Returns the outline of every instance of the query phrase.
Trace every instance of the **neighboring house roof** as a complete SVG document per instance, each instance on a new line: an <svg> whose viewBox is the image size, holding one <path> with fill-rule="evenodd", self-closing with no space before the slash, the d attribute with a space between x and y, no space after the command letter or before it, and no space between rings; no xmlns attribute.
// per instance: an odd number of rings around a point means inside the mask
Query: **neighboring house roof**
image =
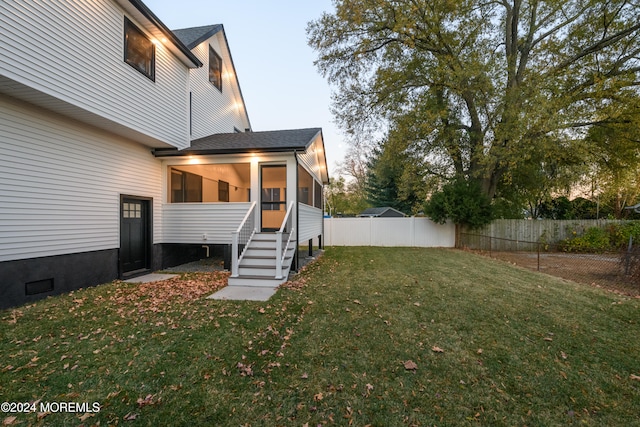
<svg viewBox="0 0 640 427"><path fill-rule="evenodd" d="M636 213L640 213L640 203L637 204L632 206L625 207L624 209L631 210L632 210Z"/></svg>
<svg viewBox="0 0 640 427"><path fill-rule="evenodd" d="M389 207L379 207L375 208L367 208L358 216L363 217L378 217L382 216L397 217L404 217L405 214L393 208Z"/></svg>
<svg viewBox="0 0 640 427"><path fill-rule="evenodd" d="M173 32L189 49L193 49L198 45L223 29L222 24L217 24L215 25L211 25L198 27L188 28L173 30Z"/></svg>
<svg viewBox="0 0 640 427"><path fill-rule="evenodd" d="M191 141L191 147L180 150L172 150L156 149L155 153L157 157L172 156L197 155L242 153L261 152L271 152L304 151L310 146L321 132L321 128L310 128L306 129L286 130L255 132L249 132L216 134Z"/></svg>

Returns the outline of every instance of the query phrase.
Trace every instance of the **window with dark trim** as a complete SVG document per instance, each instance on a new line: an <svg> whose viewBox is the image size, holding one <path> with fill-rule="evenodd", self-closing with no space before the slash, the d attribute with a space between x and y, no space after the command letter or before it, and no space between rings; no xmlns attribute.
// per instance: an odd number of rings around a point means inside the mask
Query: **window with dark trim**
<svg viewBox="0 0 640 427"><path fill-rule="evenodd" d="M321 184L316 181L314 181L314 207L322 209L323 207L323 188Z"/></svg>
<svg viewBox="0 0 640 427"><path fill-rule="evenodd" d="M153 81L155 81L155 47L151 40L134 24L130 20L125 17L124 34L124 61Z"/></svg>
<svg viewBox="0 0 640 427"><path fill-rule="evenodd" d="M309 205L313 206L313 192L312 194L314 181L311 175L307 172L305 168L298 164L298 202Z"/></svg>
<svg viewBox="0 0 640 427"><path fill-rule="evenodd" d="M217 54L211 46L209 46L209 80L218 90L222 91L222 61L221 57Z"/></svg>
<svg viewBox="0 0 640 427"><path fill-rule="evenodd" d="M221 180L218 183L218 200L221 202L229 202L229 183Z"/></svg>
<svg viewBox="0 0 640 427"><path fill-rule="evenodd" d="M171 169L171 203L185 203L202 202L203 196L202 190L203 186L202 181L202 176L174 169Z"/></svg>

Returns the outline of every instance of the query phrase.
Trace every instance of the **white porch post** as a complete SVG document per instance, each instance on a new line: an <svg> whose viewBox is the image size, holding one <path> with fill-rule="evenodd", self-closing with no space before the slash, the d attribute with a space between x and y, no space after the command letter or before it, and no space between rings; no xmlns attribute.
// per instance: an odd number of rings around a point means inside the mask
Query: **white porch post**
<svg viewBox="0 0 640 427"><path fill-rule="evenodd" d="M239 275L238 262L238 257L239 235L239 231L232 231L232 250L231 254L232 272L231 277L236 277Z"/></svg>
<svg viewBox="0 0 640 427"><path fill-rule="evenodd" d="M251 198L250 201L253 202L257 202L257 207L254 213L255 217L254 218L255 229L260 232L262 228L261 219L261 196L260 173L258 158L253 157L251 158L250 175Z"/></svg>
<svg viewBox="0 0 640 427"><path fill-rule="evenodd" d="M282 279L283 275L282 274L282 232L277 230L276 235L276 270L275 279Z"/></svg>

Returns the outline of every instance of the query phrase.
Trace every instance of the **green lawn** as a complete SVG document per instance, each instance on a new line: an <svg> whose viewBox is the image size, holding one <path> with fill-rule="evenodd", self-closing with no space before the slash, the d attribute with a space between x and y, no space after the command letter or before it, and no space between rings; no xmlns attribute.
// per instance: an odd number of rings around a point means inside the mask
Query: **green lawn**
<svg viewBox="0 0 640 427"><path fill-rule="evenodd" d="M453 250L398 248L330 248L319 261L308 266L299 279L265 303L216 301L201 298L224 284L224 275L192 274L171 282L142 286L115 282L0 313L0 401L27 402L99 402L101 412L0 414L3 420L18 425L118 425L313 426L323 425L386 426L471 425L475 426L640 425L640 300L542 275L468 253Z"/></svg>

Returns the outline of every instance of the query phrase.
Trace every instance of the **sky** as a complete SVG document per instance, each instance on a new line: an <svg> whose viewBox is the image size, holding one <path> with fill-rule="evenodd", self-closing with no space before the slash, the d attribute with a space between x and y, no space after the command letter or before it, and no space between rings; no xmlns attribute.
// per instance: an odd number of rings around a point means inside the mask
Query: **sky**
<svg viewBox="0 0 640 427"><path fill-rule="evenodd" d="M331 92L329 84L319 73L313 63L318 55L307 44L306 27L308 22L319 19L323 12L333 12L332 0L245 0L223 1L201 0L142 0L170 30L216 24L223 24L253 130L258 131L322 127L330 176L335 176L335 163L343 160L346 148L341 132L334 123L330 110Z"/></svg>

